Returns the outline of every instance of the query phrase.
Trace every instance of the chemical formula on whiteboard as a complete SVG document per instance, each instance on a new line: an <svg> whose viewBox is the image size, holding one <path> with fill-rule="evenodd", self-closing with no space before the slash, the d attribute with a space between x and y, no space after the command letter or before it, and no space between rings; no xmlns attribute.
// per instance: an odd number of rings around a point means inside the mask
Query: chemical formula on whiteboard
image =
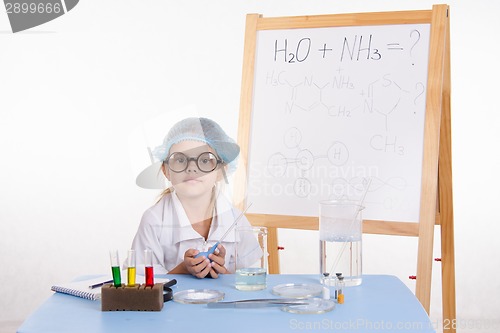
<svg viewBox="0 0 500 333"><path fill-rule="evenodd" d="M302 37L295 43L291 43L287 38L280 40L276 39L274 42L274 62L281 61L292 64L297 62L300 63L312 58L316 58L327 59L337 57L337 60L341 63L345 61L381 60L383 56L380 52L380 50L372 45L373 35L364 36L356 35L349 37L345 36L341 44L336 48L325 42L318 42L314 46L311 37ZM408 49L411 57L412 51L420 40L420 30L414 29L409 32L409 40L404 44L397 42L390 42L385 44L385 50L390 51L398 51L402 52Z"/></svg>

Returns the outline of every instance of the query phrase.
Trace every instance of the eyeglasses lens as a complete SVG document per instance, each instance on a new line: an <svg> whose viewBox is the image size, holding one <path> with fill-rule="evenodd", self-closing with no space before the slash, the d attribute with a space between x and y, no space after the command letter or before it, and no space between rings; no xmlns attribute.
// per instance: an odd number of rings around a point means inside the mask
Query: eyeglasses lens
<svg viewBox="0 0 500 333"><path fill-rule="evenodd" d="M211 153L204 153L200 154L197 160L197 164L199 169L204 172L210 172L214 170L217 166L218 162L216 156Z"/></svg>

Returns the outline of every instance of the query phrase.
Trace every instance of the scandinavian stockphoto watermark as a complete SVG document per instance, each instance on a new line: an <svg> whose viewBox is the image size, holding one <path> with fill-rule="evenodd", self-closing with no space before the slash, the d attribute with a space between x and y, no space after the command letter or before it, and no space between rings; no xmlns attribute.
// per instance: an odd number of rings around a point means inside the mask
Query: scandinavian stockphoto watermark
<svg viewBox="0 0 500 333"><path fill-rule="evenodd" d="M388 332L392 331L396 332L405 331L427 331L431 330L435 331L448 330L469 330L473 331L486 330L493 330L497 331L500 327L500 320L491 318L489 319L455 319L433 320L429 322L413 321L401 321L371 320L365 318L361 318L341 321L325 318L321 320L305 320L291 319L289 322L289 329L296 331L357 331L361 330L369 332Z"/></svg>
<svg viewBox="0 0 500 333"><path fill-rule="evenodd" d="M406 322L400 321L396 322L380 320L379 322L361 318L354 320L337 321L325 318L325 319L317 321L303 321L294 319L290 320L289 325L290 329L295 330L302 330L306 331L315 330L338 331L356 331L361 329L365 331L388 331L395 330L393 331L408 330L422 330L426 324L419 322Z"/></svg>
<svg viewBox="0 0 500 333"><path fill-rule="evenodd" d="M55 19L65 14L74 8L78 4L79 0L4 0L5 9L8 16L13 33L29 29L38 26Z"/></svg>

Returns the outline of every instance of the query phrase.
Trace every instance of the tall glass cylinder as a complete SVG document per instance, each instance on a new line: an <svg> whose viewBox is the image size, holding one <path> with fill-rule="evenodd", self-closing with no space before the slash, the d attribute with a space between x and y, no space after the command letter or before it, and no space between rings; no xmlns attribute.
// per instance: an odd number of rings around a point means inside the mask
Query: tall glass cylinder
<svg viewBox="0 0 500 333"><path fill-rule="evenodd" d="M345 201L324 201L320 203L319 233L320 243L320 271L322 283L331 286L335 286L336 273L341 273L344 278L344 282L346 286L353 286L362 284L362 218L361 211L365 208L353 202Z"/></svg>

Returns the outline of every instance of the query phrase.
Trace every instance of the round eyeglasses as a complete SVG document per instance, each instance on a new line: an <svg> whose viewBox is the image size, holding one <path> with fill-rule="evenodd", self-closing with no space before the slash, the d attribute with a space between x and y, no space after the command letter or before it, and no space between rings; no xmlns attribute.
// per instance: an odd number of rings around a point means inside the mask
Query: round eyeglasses
<svg viewBox="0 0 500 333"><path fill-rule="evenodd" d="M197 157L189 157L181 152L174 152L164 161L167 165L170 170L174 172L179 173L185 171L188 167L189 161L194 161L201 172L207 173L211 172L215 170L219 164L223 163L223 161L217 158L217 156L210 152L206 152L202 153Z"/></svg>

